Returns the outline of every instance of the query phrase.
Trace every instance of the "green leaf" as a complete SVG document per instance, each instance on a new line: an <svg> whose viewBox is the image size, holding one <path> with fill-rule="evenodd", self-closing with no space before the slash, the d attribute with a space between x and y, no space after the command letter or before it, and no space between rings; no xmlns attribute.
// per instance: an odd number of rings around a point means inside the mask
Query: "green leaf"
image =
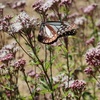
<svg viewBox="0 0 100 100"><path fill-rule="evenodd" d="M85 92L82 94L83 100L97 100L95 99L94 98L91 94L90 92Z"/></svg>
<svg viewBox="0 0 100 100"><path fill-rule="evenodd" d="M40 82L43 88L45 88L49 90L49 88L48 84L44 81L40 80Z"/></svg>

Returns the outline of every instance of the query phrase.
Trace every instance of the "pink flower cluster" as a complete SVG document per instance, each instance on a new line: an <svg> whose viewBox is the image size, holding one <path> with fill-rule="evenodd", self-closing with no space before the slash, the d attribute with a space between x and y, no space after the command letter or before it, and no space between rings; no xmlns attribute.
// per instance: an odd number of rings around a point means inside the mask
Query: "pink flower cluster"
<svg viewBox="0 0 100 100"><path fill-rule="evenodd" d="M38 20L32 17L32 19L26 12L22 11L24 12L20 12L14 19L16 19L10 24L8 32L9 32L9 34L17 33L21 31L24 31L24 28L26 30L27 28L27 30L32 28L36 26L37 26L38 22Z"/></svg>
<svg viewBox="0 0 100 100"><path fill-rule="evenodd" d="M86 45L92 44L93 45L94 45L95 39L96 38L92 37L90 39L86 41Z"/></svg>
<svg viewBox="0 0 100 100"><path fill-rule="evenodd" d="M9 16L5 16L5 17L0 19L0 31L7 31L9 26L9 21L12 17L8 15Z"/></svg>
<svg viewBox="0 0 100 100"><path fill-rule="evenodd" d="M100 48L93 48L89 50L86 52L86 61L88 65L95 66L100 66Z"/></svg>
<svg viewBox="0 0 100 100"><path fill-rule="evenodd" d="M39 74L32 70L28 72L28 76L30 76L32 78L36 77L36 79L39 75Z"/></svg>
<svg viewBox="0 0 100 100"><path fill-rule="evenodd" d="M13 43L6 45L3 47L2 48L0 51L0 61L7 64L7 63L15 58L16 53L18 50L17 44L14 42Z"/></svg>
<svg viewBox="0 0 100 100"><path fill-rule="evenodd" d="M37 12L41 10L40 7L42 6L43 2L42 0L39 0L33 4L32 7L33 7L36 12L37 10Z"/></svg>
<svg viewBox="0 0 100 100"><path fill-rule="evenodd" d="M21 66L21 68L25 66L26 62L25 60L21 59L20 59L13 65L17 68L20 68Z"/></svg>
<svg viewBox="0 0 100 100"><path fill-rule="evenodd" d="M7 62L13 59L14 57L12 53L10 53L1 58L0 59L1 62Z"/></svg>
<svg viewBox="0 0 100 100"><path fill-rule="evenodd" d="M91 67L87 67L84 71L86 74L91 74L89 75L93 74L93 69Z"/></svg>
<svg viewBox="0 0 100 100"><path fill-rule="evenodd" d="M76 17L74 23L78 25L84 25L85 22L87 22L87 19L83 16L81 17Z"/></svg>
<svg viewBox="0 0 100 100"><path fill-rule="evenodd" d="M46 0L45 2L42 0L38 0L38 1L34 3L32 7L35 8L33 9L39 13L42 13L47 11L49 9L56 8L63 5L70 5L72 2L72 0Z"/></svg>
<svg viewBox="0 0 100 100"><path fill-rule="evenodd" d="M67 16L68 19L75 18L79 16L80 14L76 12L74 13L73 13Z"/></svg>
<svg viewBox="0 0 100 100"><path fill-rule="evenodd" d="M82 91L85 89L86 83L85 81L81 80L75 80L70 86L71 89L77 91L77 90Z"/></svg>
<svg viewBox="0 0 100 100"><path fill-rule="evenodd" d="M98 4L93 3L95 4L92 4L83 9L83 12L86 14L90 14L96 9L97 5Z"/></svg>
<svg viewBox="0 0 100 100"><path fill-rule="evenodd" d="M13 4L12 3L12 8L15 9L22 8L26 5L26 1L25 0L22 0L18 1Z"/></svg>

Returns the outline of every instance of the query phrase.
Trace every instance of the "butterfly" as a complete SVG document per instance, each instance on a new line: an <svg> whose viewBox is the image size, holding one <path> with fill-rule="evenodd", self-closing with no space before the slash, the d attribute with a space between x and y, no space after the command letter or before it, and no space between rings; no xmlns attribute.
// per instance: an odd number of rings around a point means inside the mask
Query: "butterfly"
<svg viewBox="0 0 100 100"><path fill-rule="evenodd" d="M58 38L66 36L75 35L76 33L77 25L75 24L71 24L70 26L70 24L66 22L56 21L46 21L48 22L43 23L45 22L41 23L40 27L40 31L38 37L38 41L44 44L51 44L57 41Z"/></svg>

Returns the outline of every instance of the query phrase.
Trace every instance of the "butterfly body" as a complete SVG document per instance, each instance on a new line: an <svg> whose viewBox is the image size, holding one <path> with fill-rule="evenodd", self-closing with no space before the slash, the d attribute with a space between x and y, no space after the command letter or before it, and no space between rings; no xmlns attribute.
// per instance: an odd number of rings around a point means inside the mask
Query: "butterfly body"
<svg viewBox="0 0 100 100"><path fill-rule="evenodd" d="M70 25L66 22L54 21L47 21L49 22L42 23L40 27L40 32L38 36L38 41L43 43L46 44L51 44L55 42L56 40L57 42L57 39L64 36L75 35L76 33L76 25L74 24Z"/></svg>

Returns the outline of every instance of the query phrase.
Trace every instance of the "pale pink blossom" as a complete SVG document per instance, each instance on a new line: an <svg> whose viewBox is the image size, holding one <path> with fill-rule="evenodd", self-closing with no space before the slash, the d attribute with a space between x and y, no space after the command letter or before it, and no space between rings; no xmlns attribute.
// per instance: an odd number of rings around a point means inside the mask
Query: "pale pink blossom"
<svg viewBox="0 0 100 100"><path fill-rule="evenodd" d="M75 19L74 23L78 25L83 25L86 21L87 23L87 19L86 18L82 16L83 17L79 17Z"/></svg>
<svg viewBox="0 0 100 100"><path fill-rule="evenodd" d="M84 72L87 74L91 74L89 75L93 74L93 69L91 67L87 67L88 68L85 68Z"/></svg>
<svg viewBox="0 0 100 100"><path fill-rule="evenodd" d="M71 89L77 91L83 91L85 89L86 83L85 81L81 80L75 80L70 86Z"/></svg>
<svg viewBox="0 0 100 100"><path fill-rule="evenodd" d="M93 48L89 49L86 53L86 62L88 65L95 66L100 66L100 49L96 48Z"/></svg>
<svg viewBox="0 0 100 100"><path fill-rule="evenodd" d="M96 38L92 37L90 39L86 41L86 45L92 44L93 45L94 45L95 39Z"/></svg>
<svg viewBox="0 0 100 100"><path fill-rule="evenodd" d="M96 9L97 5L95 2L94 4L92 4L83 9L83 12L86 14L90 14L91 13Z"/></svg>

